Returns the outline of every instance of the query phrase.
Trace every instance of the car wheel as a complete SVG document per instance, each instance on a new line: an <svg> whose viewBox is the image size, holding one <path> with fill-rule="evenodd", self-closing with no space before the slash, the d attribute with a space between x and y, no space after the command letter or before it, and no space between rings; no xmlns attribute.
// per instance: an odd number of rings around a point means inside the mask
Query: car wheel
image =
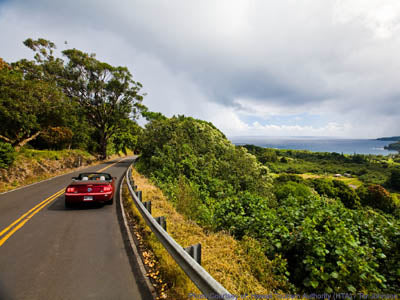
<svg viewBox="0 0 400 300"><path fill-rule="evenodd" d="M65 207L67 208L71 208L72 206L73 205L69 202L65 201Z"/></svg>
<svg viewBox="0 0 400 300"><path fill-rule="evenodd" d="M112 205L113 204L113 200L115 199L112 198L105 203L108 205Z"/></svg>

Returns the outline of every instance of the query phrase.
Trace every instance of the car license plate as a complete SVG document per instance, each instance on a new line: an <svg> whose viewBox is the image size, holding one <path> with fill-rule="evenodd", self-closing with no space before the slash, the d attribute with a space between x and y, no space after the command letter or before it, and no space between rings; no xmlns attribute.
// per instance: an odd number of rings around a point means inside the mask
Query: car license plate
<svg viewBox="0 0 400 300"><path fill-rule="evenodd" d="M83 200L86 201L92 201L93 200L93 196L84 196Z"/></svg>

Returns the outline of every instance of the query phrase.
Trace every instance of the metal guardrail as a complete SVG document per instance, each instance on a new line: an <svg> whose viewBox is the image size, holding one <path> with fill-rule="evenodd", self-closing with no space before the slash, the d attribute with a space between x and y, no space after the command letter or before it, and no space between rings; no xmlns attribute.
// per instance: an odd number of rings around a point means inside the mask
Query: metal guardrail
<svg viewBox="0 0 400 300"><path fill-rule="evenodd" d="M152 216L150 212L145 207L137 195L132 186L131 178L131 166L126 173L126 180L131 195L137 208L141 214L145 221L152 231L157 237L161 243L174 259L181 268L199 289L207 299L234 299L236 297L230 293L218 282L194 259L184 250L163 228Z"/></svg>

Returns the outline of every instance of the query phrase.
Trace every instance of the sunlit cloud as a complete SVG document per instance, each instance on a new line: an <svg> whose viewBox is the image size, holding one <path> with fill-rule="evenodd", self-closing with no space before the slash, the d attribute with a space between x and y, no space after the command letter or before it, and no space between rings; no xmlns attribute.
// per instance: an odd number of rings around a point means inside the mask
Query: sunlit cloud
<svg viewBox="0 0 400 300"><path fill-rule="evenodd" d="M32 53L21 44L24 39L42 37L53 40L62 51L65 47L73 47L97 54L98 58L113 64L127 66L148 93L144 103L151 109L168 115L183 114L211 121L228 135L316 135L358 137L375 137L383 135L397 135L400 119L398 74L400 69L400 4L394 0L338 0L264 1L247 0L195 1L119 1L117 5L108 1L98 0L85 1L13 0L0 3L0 32L3 41L0 55L7 61L14 61L23 57L31 57Z"/></svg>

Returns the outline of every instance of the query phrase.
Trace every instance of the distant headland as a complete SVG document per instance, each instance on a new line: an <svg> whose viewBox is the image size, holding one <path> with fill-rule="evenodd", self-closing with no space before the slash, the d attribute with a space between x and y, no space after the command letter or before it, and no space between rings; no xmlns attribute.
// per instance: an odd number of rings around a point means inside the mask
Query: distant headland
<svg viewBox="0 0 400 300"><path fill-rule="evenodd" d="M377 140L384 141L400 141L400 136L394 136L392 137L385 137L377 138Z"/></svg>
<svg viewBox="0 0 400 300"><path fill-rule="evenodd" d="M395 141L395 143L392 143L387 146L384 146L384 149L389 150L395 151L399 151L400 153L400 136L395 136L391 137L387 137L377 138L377 140L384 141Z"/></svg>

